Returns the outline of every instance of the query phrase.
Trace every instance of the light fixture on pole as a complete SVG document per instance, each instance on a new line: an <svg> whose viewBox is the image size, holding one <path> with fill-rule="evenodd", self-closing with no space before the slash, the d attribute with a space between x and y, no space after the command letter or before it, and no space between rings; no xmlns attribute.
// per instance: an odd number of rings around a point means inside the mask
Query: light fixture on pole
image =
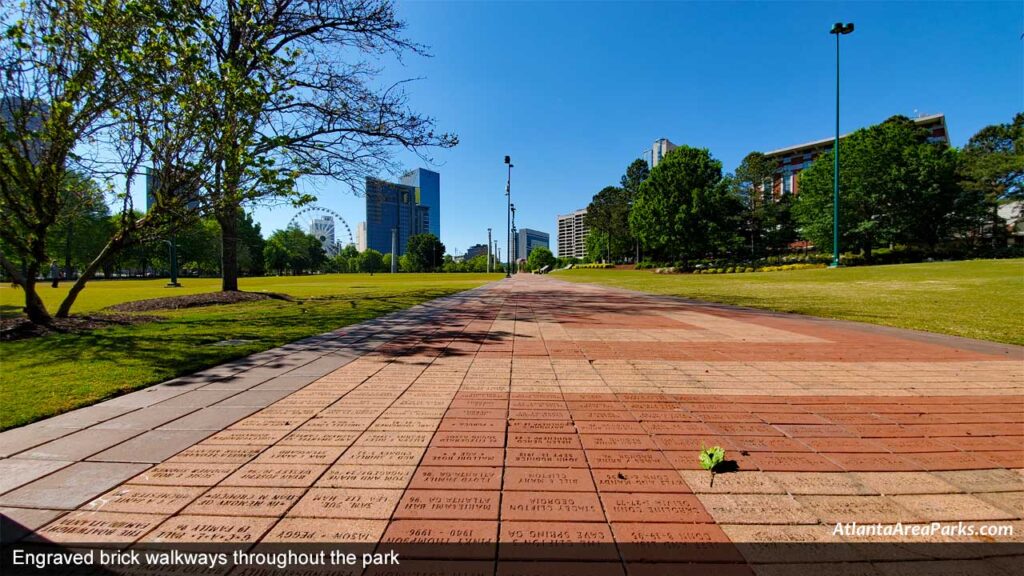
<svg viewBox="0 0 1024 576"><path fill-rule="evenodd" d="M834 155L833 226L833 259L830 267L838 267L840 263L839 233L839 149L840 129L839 124L840 96L839 37L854 32L854 24L837 22L833 26L829 33L836 36L836 126L833 157Z"/></svg>
<svg viewBox="0 0 1024 576"><path fill-rule="evenodd" d="M508 174L506 186L506 194L508 206L507 217L507 256L508 260L506 268L506 278L511 278L511 221L512 207L510 193L511 170L513 167L509 154L504 157L504 162L508 167Z"/></svg>

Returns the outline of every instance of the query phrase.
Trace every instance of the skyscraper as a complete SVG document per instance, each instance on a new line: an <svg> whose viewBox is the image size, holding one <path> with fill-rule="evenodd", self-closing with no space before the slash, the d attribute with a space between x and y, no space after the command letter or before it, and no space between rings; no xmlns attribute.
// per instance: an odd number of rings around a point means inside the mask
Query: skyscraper
<svg viewBox="0 0 1024 576"><path fill-rule="evenodd" d="M410 236L429 232L430 214L432 210L428 207L417 202L416 187L388 182L373 178L366 178L366 247L385 253L392 253L392 229L397 229L397 245L395 249L399 256L404 254Z"/></svg>
<svg viewBox="0 0 1024 576"><path fill-rule="evenodd" d="M405 174L402 178L402 184L415 188L417 197L416 203L421 206L429 207L429 222L428 231L440 239L441 235L440 228L440 174L426 169L418 168Z"/></svg>

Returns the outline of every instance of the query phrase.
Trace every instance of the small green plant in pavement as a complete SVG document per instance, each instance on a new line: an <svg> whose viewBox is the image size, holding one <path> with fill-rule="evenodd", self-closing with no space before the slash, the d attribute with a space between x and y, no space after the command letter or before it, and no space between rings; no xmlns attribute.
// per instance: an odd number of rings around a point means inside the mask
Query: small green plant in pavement
<svg viewBox="0 0 1024 576"><path fill-rule="evenodd" d="M700 452L699 459L702 468L709 471L711 475L710 485L713 486L715 471L715 467L724 461L725 455L724 449L719 446L705 447L702 443L702 448Z"/></svg>

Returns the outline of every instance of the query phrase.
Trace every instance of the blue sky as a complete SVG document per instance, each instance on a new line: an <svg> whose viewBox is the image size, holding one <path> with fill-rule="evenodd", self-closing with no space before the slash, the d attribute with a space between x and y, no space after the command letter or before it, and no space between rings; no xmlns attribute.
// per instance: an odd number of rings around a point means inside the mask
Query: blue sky
<svg viewBox="0 0 1024 576"><path fill-rule="evenodd" d="M399 15L408 22L408 37L430 46L433 58L407 57L402 65L389 61L382 81L421 77L409 87L413 107L436 118L438 129L459 133L459 147L434 153L442 181L442 239L450 253L486 240L486 228L505 229L504 154L512 155L514 165L512 187L518 226L549 232L555 249L555 216L583 207L600 188L617 183L626 166L660 137L710 150L730 172L750 150L764 151L830 136L834 130L835 38L827 33L833 21L854 21L857 31L842 39L842 130L846 132L897 115L945 113L953 144L959 146L984 125L1007 121L1024 108L1024 5L1020 2L982 3L764 2L716 3L432 2L399 2ZM353 229L365 218L365 202L337 183L317 183L319 204L342 213ZM291 209L255 209L265 234L288 223ZM423 166L415 156L401 154L408 168Z"/></svg>

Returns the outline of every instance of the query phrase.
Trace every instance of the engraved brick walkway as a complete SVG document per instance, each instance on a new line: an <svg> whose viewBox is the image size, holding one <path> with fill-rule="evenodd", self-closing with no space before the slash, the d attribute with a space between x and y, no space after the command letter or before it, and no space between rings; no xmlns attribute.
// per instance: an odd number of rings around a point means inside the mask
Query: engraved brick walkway
<svg viewBox="0 0 1024 576"><path fill-rule="evenodd" d="M714 569L763 573L817 573L801 558L779 558L763 542L826 543L854 540L832 534L836 522L925 524L931 522L1012 525L1012 537L934 536L932 542L1024 541L1024 349L962 339L697 303L526 275L263 353L0 435L0 512L7 518L2 537L72 542L347 542L468 542L464 573L567 574L680 573L657 563L661 549L649 543L726 542L725 557L692 557L693 562L724 561ZM839 562L848 573L929 573L907 558L830 558L825 546L814 561ZM721 445L738 470L717 475L712 486L696 460L700 445ZM574 558L570 548L514 546L539 542L600 544ZM951 555L941 566L969 573L978 561L969 554ZM407 548L406 558L450 555L450 549L426 546ZM985 565L983 573L1014 573L1016 557ZM581 560L607 562L548 566L536 560Z"/></svg>

